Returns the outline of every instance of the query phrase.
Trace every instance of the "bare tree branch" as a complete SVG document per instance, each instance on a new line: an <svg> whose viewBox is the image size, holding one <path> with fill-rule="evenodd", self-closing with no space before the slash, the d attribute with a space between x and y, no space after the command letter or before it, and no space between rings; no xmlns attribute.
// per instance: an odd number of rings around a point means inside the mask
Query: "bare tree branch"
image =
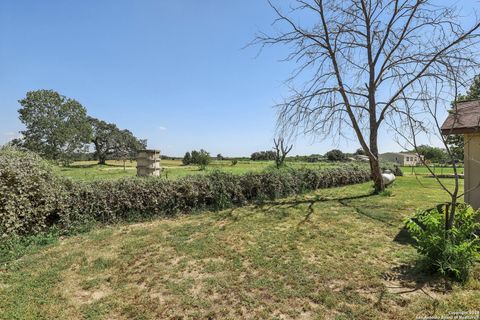
<svg viewBox="0 0 480 320"><path fill-rule="evenodd" d="M369 159L376 191L384 190L379 163L378 135L385 118L394 115L400 116L406 112L405 105L400 103L421 90L423 83L465 83L472 73L480 69L478 51L480 20L476 19L470 27L465 28L456 8L438 6L433 0L290 0L290 11L286 11L272 0L268 2L278 18L273 22L277 31L272 34L259 33L252 44L260 45L261 49L271 45L286 45L290 50L285 59L298 65L287 82L292 94L278 106L277 126L284 132L290 132L290 135L310 134L320 138L345 137L353 132ZM410 100L409 105L418 109L418 103L413 105Z"/></svg>

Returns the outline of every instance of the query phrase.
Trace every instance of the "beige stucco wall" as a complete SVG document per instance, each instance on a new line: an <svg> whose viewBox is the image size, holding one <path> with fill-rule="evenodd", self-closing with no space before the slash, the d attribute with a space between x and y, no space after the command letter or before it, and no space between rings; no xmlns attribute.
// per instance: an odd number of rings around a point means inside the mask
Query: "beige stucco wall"
<svg viewBox="0 0 480 320"><path fill-rule="evenodd" d="M396 163L402 165L404 165L404 157L400 156L396 154L390 153L386 153L381 155L380 154L380 158L387 161Z"/></svg>
<svg viewBox="0 0 480 320"><path fill-rule="evenodd" d="M380 158L384 160L396 163L403 166L415 166L419 164L421 164L421 160L416 156L408 154L390 153L386 153L381 155L380 154Z"/></svg>
<svg viewBox="0 0 480 320"><path fill-rule="evenodd" d="M465 156L464 160L465 164L465 178L464 183L465 191L470 190L474 188L479 185L480 181L480 134L469 134L465 136ZM469 203L476 209L480 208L480 188L477 188L472 191L465 194L465 202Z"/></svg>

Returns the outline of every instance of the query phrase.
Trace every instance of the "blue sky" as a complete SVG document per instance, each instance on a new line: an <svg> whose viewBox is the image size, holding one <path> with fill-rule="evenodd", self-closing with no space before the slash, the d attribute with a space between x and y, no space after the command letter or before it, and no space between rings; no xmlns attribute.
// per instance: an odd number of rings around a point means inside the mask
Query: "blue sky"
<svg viewBox="0 0 480 320"><path fill-rule="evenodd" d="M241 49L251 41L258 30L270 31L274 16L266 1L260 0L227 1L223 0L178 0L174 1L152 0L44 0L2 0L0 8L0 145L13 138L22 127L17 114L18 102L28 90L53 89L82 103L91 115L133 131L137 136L148 139L149 146L161 149L163 154L182 155L187 150L203 148L215 155L219 153L229 156L248 155L256 150L271 149L275 122L275 110L271 107L287 93L284 82L295 66L281 61L287 51L279 47L267 50L257 57L258 48ZM323 153L336 146L348 152L359 147L355 140L338 142L337 138L313 143L311 137L297 138L293 154ZM381 152L401 149L391 139L380 139Z"/></svg>

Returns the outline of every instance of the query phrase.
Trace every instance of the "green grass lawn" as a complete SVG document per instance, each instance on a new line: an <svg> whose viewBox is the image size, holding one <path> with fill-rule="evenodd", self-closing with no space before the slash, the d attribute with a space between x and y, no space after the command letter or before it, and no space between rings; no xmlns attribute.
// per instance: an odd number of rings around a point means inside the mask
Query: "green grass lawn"
<svg viewBox="0 0 480 320"><path fill-rule="evenodd" d="M434 180L424 177L407 176L398 179L392 188L392 196L371 196L371 183L319 191L278 201L217 212L208 212L140 223L100 227L90 232L56 241L49 245L36 248L29 254L0 266L0 319L292 319L413 319L418 316L442 316L451 312L478 310L480 299L480 267L476 267L472 280L463 286L454 284L452 289L445 291L445 283L439 279L422 274L415 265L418 255L402 232L402 220L419 208L427 208L446 199Z"/></svg>
<svg viewBox="0 0 480 320"><path fill-rule="evenodd" d="M161 176L167 179L175 179L189 175L198 174L206 174L215 170L219 170L230 173L237 174L243 174L249 172L259 172L275 166L273 161L251 161L245 160L239 161L234 167L229 160L214 160L205 170L201 170L196 166L183 166L181 160L161 160L162 171ZM96 161L81 161L73 163L70 167L62 167L56 166L55 170L59 175L76 180L88 180L117 179L127 177L131 177L136 175L136 161L127 161L124 168L123 162L119 161L107 161L107 165L98 165ZM316 163L294 162L289 162L288 165L294 167L304 167L321 168L337 165L332 163Z"/></svg>
<svg viewBox="0 0 480 320"><path fill-rule="evenodd" d="M161 177L172 180L190 175L201 174L207 174L215 170L236 174L244 174L248 172L258 172L263 171L274 166L274 161L257 161L241 160L233 167L230 160L214 160L205 170L201 170L196 166L183 166L181 160L161 160L161 164L162 168ZM127 177L132 177L136 175L136 161L127 161L125 164L121 161L109 160L106 165L98 165L96 161L83 161L75 162L70 167L56 166L55 170L59 175L76 180L88 180L117 179ZM322 168L336 166L336 163L320 162L316 163L298 162L290 161L287 166L296 167L301 167ZM426 167L420 166L416 167L401 167L405 175L431 175ZM449 168L433 167L436 174L453 174L453 169ZM463 168L459 168L458 173L463 174ZM363 162L359 165L366 165Z"/></svg>
<svg viewBox="0 0 480 320"><path fill-rule="evenodd" d="M424 166L413 167L411 166L403 166L401 168L405 175L431 175L430 171ZM439 175L446 174L452 174L454 173L453 168L449 167L444 167L431 165L431 169L433 170L435 174ZM464 172L464 168L462 167L457 169L459 174L463 174Z"/></svg>

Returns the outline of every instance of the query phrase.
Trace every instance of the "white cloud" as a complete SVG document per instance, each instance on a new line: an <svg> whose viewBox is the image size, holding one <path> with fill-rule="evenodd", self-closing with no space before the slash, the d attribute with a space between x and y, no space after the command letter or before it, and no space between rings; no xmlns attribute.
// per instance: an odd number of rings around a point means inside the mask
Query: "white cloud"
<svg viewBox="0 0 480 320"><path fill-rule="evenodd" d="M158 129L158 130L162 131L166 131L167 129L167 128L163 126L159 126Z"/></svg>

